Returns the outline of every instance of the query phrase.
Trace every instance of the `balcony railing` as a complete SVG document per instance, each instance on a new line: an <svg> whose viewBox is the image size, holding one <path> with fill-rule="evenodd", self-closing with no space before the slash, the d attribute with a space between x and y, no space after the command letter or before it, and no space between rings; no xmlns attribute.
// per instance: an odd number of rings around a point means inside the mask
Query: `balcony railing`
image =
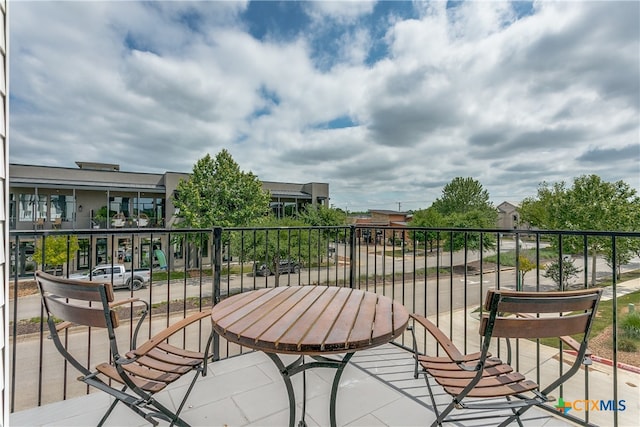
<svg viewBox="0 0 640 427"><path fill-rule="evenodd" d="M200 230L151 229L83 230L40 230L11 232L11 279L9 284L10 380L9 391L11 412L70 398L89 392L76 379L76 373L65 365L48 340L39 298L33 282L32 271L48 263L44 268L62 276L93 269L97 264L124 264L130 276L135 268L150 268L151 283L139 290L125 288L117 293L117 300L134 295L149 301L154 309L149 317L146 333L150 336L157 325L163 326L193 310L206 310L228 295L264 287L302 285L348 286L386 295L402 303L408 310L430 317L462 349L469 352L480 344L477 328L478 311L487 289L544 290L606 286L611 297L605 304L611 315L611 341L599 347L596 360L608 374L607 388L594 389L591 368L557 392L566 401L589 400L615 401L626 400L628 405L637 405L637 390L626 386L626 376L640 372L639 368L621 362L623 334L618 331L625 311L632 311L633 307L616 296L630 277L638 277L640 268L640 232L602 232L452 229L344 226L340 227L242 228ZM554 344L537 342L533 346L516 343L514 363L518 369L539 380L550 372L541 362L545 346ZM97 330L79 330L68 333L66 345L85 349L87 366L106 357ZM581 424L618 424L623 411L592 411L584 410L562 415ZM221 359L251 351L217 339L214 350L217 358ZM418 338L423 351L437 353L433 341L424 336ZM210 325L204 324L197 336L184 337L204 344ZM544 265L574 266L559 268L553 278L546 277ZM406 334L395 343L402 347L410 344ZM565 369L560 359L551 376ZM497 347L498 354L506 349Z"/></svg>

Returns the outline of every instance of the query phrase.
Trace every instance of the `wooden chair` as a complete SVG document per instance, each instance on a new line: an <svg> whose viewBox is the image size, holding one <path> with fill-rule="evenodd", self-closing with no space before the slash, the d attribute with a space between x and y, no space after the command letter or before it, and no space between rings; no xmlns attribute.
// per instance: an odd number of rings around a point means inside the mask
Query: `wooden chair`
<svg viewBox="0 0 640 427"><path fill-rule="evenodd" d="M516 420L521 427L520 415L533 406L552 401L548 394L575 374L582 364L591 365L590 353L587 348L589 334L601 294L600 288L564 292L521 292L502 290L488 290L484 307L486 311L481 318L479 332L482 337L481 351L465 355L461 353L447 336L425 317L414 314L410 316L431 334L445 351L447 356L437 357L418 354L415 333L412 328L416 364L415 377L418 378L418 363L422 367L430 397L437 417L432 426L448 422L485 418L495 418L497 414L465 418L448 416L453 409L508 409L512 412L500 426L504 426ZM511 348L508 338L521 338L530 339L557 337L578 353L570 368L544 389L511 368ZM433 378L453 399L442 412L438 411L429 377ZM507 338L507 362L491 356L489 349L492 338ZM569 335L579 335L580 341L576 340Z"/></svg>
<svg viewBox="0 0 640 427"><path fill-rule="evenodd" d="M125 215L121 212L119 212L112 217L112 221L111 222L113 227L118 228L124 227L126 223L126 219Z"/></svg>
<svg viewBox="0 0 640 427"><path fill-rule="evenodd" d="M149 217L144 213L140 213L138 216L137 220L136 218L137 226L140 227L146 227L149 223Z"/></svg>
<svg viewBox="0 0 640 427"><path fill-rule="evenodd" d="M37 271L35 275L53 341L57 349L67 361L83 374L78 380L107 393L115 399L98 424L102 426L119 401L123 403L154 426L158 424L158 419L167 421L172 425L189 426L179 415L199 375L205 376L213 333L209 337L204 353L176 347L167 342L170 337L193 323L210 316L207 312L196 313L163 330L141 345L136 347L137 335L149 309L149 304L135 297L115 302L112 284L68 279ZM66 348L59 334L74 324L102 328L108 331L108 344L110 351L110 361L98 364L93 371L88 368ZM115 331L119 324L118 316L114 308L126 304L142 304L142 313L131 339L131 350L123 354L119 352ZM158 402L153 396L168 385L190 372L195 373L175 413ZM60 319L63 323L56 324L53 318Z"/></svg>

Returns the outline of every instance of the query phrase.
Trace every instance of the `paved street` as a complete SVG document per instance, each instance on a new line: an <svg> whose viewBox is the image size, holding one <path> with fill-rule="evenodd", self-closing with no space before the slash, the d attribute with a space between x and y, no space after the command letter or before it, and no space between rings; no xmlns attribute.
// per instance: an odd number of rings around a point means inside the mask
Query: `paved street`
<svg viewBox="0 0 640 427"><path fill-rule="evenodd" d="M441 275L439 282L434 278L412 280L411 274L414 270L470 263L479 259L478 252L469 252L465 260L464 252L430 254L426 257L408 254L404 257L381 256L383 246L360 246L360 252L356 257L361 287L393 296L402 302L412 301L414 292L418 301L423 301L426 294L428 303L427 312L435 312L439 306L440 311L478 305L487 289L495 287L508 288L516 286L515 269L507 267L498 272L484 270L482 279L476 274L469 274L466 278L466 287L464 276ZM210 297L214 291L212 277L207 277L172 281L170 285L157 282L132 294L155 305L168 301L199 297ZM336 251L338 262L327 267L301 270L300 275L284 274L279 277L279 285L293 285L348 281L350 264L341 262L349 252L347 245L339 244ZM249 274L222 276L221 291L223 295L241 290L275 286L276 277L262 277ZM17 320L41 317L41 303L38 294L20 298L17 305ZM535 290L536 270L526 273L523 290ZM610 274L610 268L603 259L598 259L597 270L600 276ZM540 290L555 290L553 281L540 275ZM640 269L640 259L636 258L624 267L624 271ZM500 244L503 251L514 250L514 241L506 240ZM116 299L128 298L132 293L128 290L116 290ZM405 279L397 278L391 287L391 275L405 272ZM575 258L574 264L579 270L584 268L582 258ZM10 301L10 320L13 321L15 306L14 301ZM581 274L575 281L584 279ZM372 277L375 271L378 277Z"/></svg>

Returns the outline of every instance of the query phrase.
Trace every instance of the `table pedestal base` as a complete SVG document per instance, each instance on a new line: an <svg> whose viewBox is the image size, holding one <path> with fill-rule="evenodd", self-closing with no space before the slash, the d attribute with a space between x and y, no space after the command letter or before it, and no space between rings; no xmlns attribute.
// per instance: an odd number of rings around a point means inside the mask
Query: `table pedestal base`
<svg viewBox="0 0 640 427"><path fill-rule="evenodd" d="M309 356L315 360L310 362L304 362L304 354L286 367L277 353L266 353L266 355L274 362L282 376L286 386L289 399L290 412L289 421L289 427L295 427L295 417L296 407L295 396L292 383L290 377L300 372L303 372L303 401L302 416L298 426L301 427L306 427L305 417L306 407L306 377L305 370L318 367L332 368L336 369L332 386L330 398L330 422L332 427L336 427L336 396L340 378L345 367L354 353L346 353L341 360L332 359L322 356Z"/></svg>

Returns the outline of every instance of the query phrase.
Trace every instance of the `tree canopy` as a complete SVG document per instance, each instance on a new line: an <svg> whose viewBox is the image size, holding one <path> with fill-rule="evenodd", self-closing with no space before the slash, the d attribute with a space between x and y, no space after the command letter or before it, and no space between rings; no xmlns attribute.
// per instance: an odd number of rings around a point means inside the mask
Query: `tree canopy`
<svg viewBox="0 0 640 427"><path fill-rule="evenodd" d="M411 225L421 227L479 228L491 228L496 226L497 218L497 212L489 199L489 194L478 181L471 178L456 177L443 188L442 195L428 209L415 212ZM465 246L465 234L455 232L447 233L438 233L430 232L423 237L430 242L437 238L447 247L458 250ZM485 235L481 240L479 233L469 233L466 242L468 248L479 251L481 247L490 249L494 244L494 238ZM420 237L419 232L415 236Z"/></svg>
<svg viewBox="0 0 640 427"><path fill-rule="evenodd" d="M312 226L338 226L345 225L347 216L343 210L330 208L322 205L310 205L312 204L306 206L305 210L298 215L299 219L305 223Z"/></svg>
<svg viewBox="0 0 640 427"><path fill-rule="evenodd" d="M442 215L447 216L453 214L465 214L472 211L491 212L492 215L497 218L495 209L489 200L489 195L488 191L484 189L480 182L470 177L465 178L457 177L443 187L442 196L434 201L432 207Z"/></svg>
<svg viewBox="0 0 640 427"><path fill-rule="evenodd" d="M44 266L59 266L74 259L79 249L78 236L46 236L44 243ZM36 262L41 263L43 256L43 247L42 240L37 240L33 258Z"/></svg>
<svg viewBox="0 0 640 427"><path fill-rule="evenodd" d="M548 229L615 231L630 231L638 227L640 220L638 213L640 206L640 199L633 188L623 181L611 182L606 182L596 175L584 175L574 179L571 189L567 187L564 181L552 184L544 182L540 184L536 197L526 198L522 203L520 210L521 218L533 226Z"/></svg>
<svg viewBox="0 0 640 427"><path fill-rule="evenodd" d="M520 210L521 219L532 226L544 229L592 231L632 231L640 228L640 198L635 190L623 181L606 182L596 175L583 175L575 179L570 188L563 182L551 184L544 182L540 184L537 196L525 199L522 203ZM588 247L592 256L592 284L595 284L596 273L595 260L598 254L604 254L610 265L617 267L629 259L631 254L636 251L637 239L630 241L619 239L617 243L618 253L617 260L611 259L611 239L606 237L590 236L588 240ZM568 251L579 251L583 244L581 239L567 237L563 242L563 248Z"/></svg>
<svg viewBox="0 0 640 427"><path fill-rule="evenodd" d="M270 197L269 193L262 190L262 184L253 173L241 171L238 165L227 150L223 149L213 158L208 154L195 164L190 179L179 181L173 201L174 205L179 211L177 217L181 219L175 226L182 228L210 228L215 226L228 227L244 226L268 213L269 209Z"/></svg>

